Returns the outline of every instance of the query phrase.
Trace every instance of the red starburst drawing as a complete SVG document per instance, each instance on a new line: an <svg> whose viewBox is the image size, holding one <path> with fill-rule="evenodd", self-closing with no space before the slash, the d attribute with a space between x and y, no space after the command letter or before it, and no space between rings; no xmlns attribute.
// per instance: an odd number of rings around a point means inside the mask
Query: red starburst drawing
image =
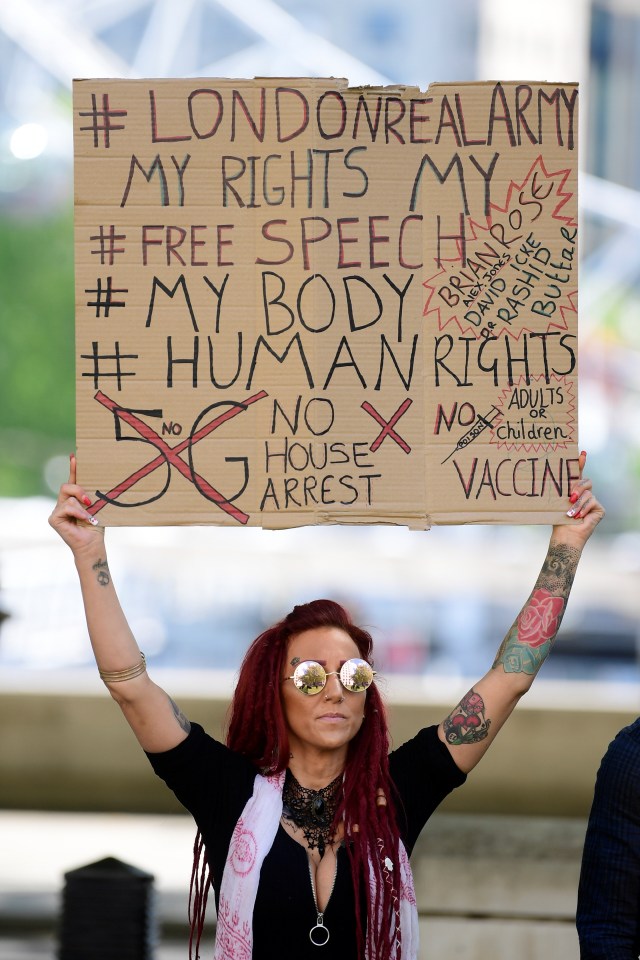
<svg viewBox="0 0 640 960"><path fill-rule="evenodd" d="M508 335L518 341L523 332L568 330L572 314L576 313L577 281L577 224L564 208L575 195L575 187L568 183L572 170L547 171L542 157L538 157L521 182L511 181L507 187L504 204L492 200L485 223L469 217L465 221L464 241L457 241L457 257L441 261L439 269L423 282L426 298L423 315L436 323L439 330L455 324L463 334L483 338Z"/></svg>
<svg viewBox="0 0 640 960"><path fill-rule="evenodd" d="M576 440L576 401L573 382L566 378L553 375L548 379L542 375L528 378L522 376L511 386L503 390L501 396L495 400L495 408L500 412L492 424L490 442L507 450L534 452L542 450L565 449Z"/></svg>

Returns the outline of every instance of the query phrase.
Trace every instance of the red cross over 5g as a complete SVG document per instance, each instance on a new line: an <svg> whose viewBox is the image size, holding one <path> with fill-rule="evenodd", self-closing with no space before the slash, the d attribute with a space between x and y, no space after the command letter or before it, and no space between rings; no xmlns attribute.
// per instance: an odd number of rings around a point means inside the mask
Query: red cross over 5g
<svg viewBox="0 0 640 960"><path fill-rule="evenodd" d="M121 507L138 507L158 500L167 492L171 478L171 467L175 468L186 479L207 499L239 523L246 524L250 517L233 504L246 489L249 479L248 460L243 457L226 457L226 462L242 462L244 467L244 480L240 489L231 497L225 497L208 481L194 470L192 448L201 440L219 428L222 424L246 411L251 405L269 395L263 390L241 402L220 401L205 408L196 420L189 435L172 447L147 423L136 414L161 418L162 410L135 410L124 408L100 391L95 394L95 399L114 414L116 437L118 441L145 442L151 444L158 452L156 456L106 493L96 491L96 502L88 508L88 512L95 515L108 503ZM119 498L138 483L163 465L168 466L166 481L160 492L135 503L124 503ZM126 423L137 433L137 437L122 437L122 423ZM206 416L219 407L228 408L208 422L201 425ZM180 455L187 450L187 461Z"/></svg>

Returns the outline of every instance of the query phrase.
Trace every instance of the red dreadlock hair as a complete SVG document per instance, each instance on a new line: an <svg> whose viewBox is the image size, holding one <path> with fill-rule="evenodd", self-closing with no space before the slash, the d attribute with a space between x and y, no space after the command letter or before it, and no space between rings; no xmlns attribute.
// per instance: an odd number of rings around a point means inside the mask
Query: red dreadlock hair
<svg viewBox="0 0 640 960"><path fill-rule="evenodd" d="M379 960L401 957L399 908L400 890L395 888L394 877L399 882L398 830L393 801L395 791L388 771L389 737L385 707L374 682L367 692L365 717L359 731L349 745L341 799L333 826L344 820L346 843L354 886L359 956L365 953L360 893L364 888L367 904L366 939L369 955ZM335 601L321 599L297 606L282 620L258 636L244 656L230 710L226 744L249 759L262 774L277 774L287 767L290 753L288 731L280 693L280 678L284 675L289 640L304 631L321 627L339 627L354 641L362 658L372 663L372 638L368 632L355 625L347 611ZM194 849L190 904L191 935L189 946L190 959L194 942L196 958L202 933L207 896L211 883L200 834ZM371 783L370 790L362 790L362 783Z"/></svg>

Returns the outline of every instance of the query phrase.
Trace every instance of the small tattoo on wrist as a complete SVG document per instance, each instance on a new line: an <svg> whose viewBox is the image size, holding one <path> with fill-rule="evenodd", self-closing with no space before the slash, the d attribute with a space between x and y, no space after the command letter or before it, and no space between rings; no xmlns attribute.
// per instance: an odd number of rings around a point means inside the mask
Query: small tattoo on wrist
<svg viewBox="0 0 640 960"><path fill-rule="evenodd" d="M97 574L97 581L102 586L107 586L110 582L110 574L107 561L105 560L99 560L94 565L93 563L92 568Z"/></svg>

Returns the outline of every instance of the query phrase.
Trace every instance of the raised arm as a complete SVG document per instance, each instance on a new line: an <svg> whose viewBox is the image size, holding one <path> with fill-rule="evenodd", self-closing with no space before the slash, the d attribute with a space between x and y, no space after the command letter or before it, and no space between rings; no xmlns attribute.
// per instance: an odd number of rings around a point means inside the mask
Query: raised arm
<svg viewBox="0 0 640 960"><path fill-rule="evenodd" d="M98 669L111 695L118 704L142 747L149 752L160 752L171 748L186 738L190 728L187 720L173 701L148 675L145 662L123 612L109 570L105 545L104 530L86 510L90 500L85 490L76 483L76 459L71 455L69 482L62 485L57 503L49 519L51 525L72 550L80 582L89 634Z"/></svg>
<svg viewBox="0 0 640 960"><path fill-rule="evenodd" d="M545 560L532 592L500 646L491 669L467 692L460 702L439 726L439 736L447 745L460 770L468 772L480 761L520 699L530 688L542 664L550 653L561 623L580 557L584 546L604 514L604 510L593 494L591 480L581 478L575 485L570 500L568 515L573 518L572 524L554 526ZM584 464L584 453L581 457L581 468Z"/></svg>

